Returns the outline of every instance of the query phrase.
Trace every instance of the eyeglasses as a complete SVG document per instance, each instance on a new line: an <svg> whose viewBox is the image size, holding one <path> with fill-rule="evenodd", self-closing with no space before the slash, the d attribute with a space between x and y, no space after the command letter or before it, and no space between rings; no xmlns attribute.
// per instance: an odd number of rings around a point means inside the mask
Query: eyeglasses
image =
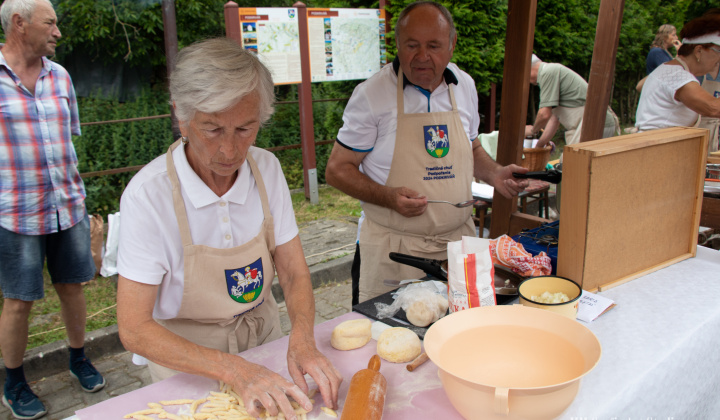
<svg viewBox="0 0 720 420"><path fill-rule="evenodd" d="M710 47L708 48L715 52L719 54L720 54L720 49L714 47Z"/></svg>

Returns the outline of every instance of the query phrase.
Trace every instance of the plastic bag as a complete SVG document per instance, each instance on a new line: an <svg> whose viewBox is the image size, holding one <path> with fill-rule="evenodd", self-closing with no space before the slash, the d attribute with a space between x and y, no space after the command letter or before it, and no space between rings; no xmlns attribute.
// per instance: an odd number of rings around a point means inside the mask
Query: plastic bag
<svg viewBox="0 0 720 420"><path fill-rule="evenodd" d="M108 215L108 226L107 240L103 257L100 273L103 277L107 277L118 274L117 267L117 256L119 239L120 225L120 212Z"/></svg>
<svg viewBox="0 0 720 420"><path fill-rule="evenodd" d="M394 316L401 308L405 311L407 319L415 326L424 327L438 320L446 314L448 306L448 300L444 283L433 281L424 281L416 283L412 283L398 290L394 295L395 300L391 305L380 303L375 303L378 319L388 318Z"/></svg>
<svg viewBox="0 0 720 420"><path fill-rule="evenodd" d="M91 247L92 256L96 269L96 276L100 272L102 265L102 259L104 251L104 222L102 216L98 214L96 214L89 217L90 225Z"/></svg>

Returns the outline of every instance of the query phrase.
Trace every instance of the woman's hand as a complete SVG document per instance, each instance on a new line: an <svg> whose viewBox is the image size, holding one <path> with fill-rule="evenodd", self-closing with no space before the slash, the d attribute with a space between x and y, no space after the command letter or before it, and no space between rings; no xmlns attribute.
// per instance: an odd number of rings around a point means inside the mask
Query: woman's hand
<svg viewBox="0 0 720 420"><path fill-rule="evenodd" d="M343 379L340 373L324 355L317 350L313 338L309 340L306 338L291 335L288 351L287 359L289 372L295 383L307 394L309 389L304 377L305 374L309 374L313 379L317 385L326 406L333 409L337 409L338 391L341 383Z"/></svg>
<svg viewBox="0 0 720 420"><path fill-rule="evenodd" d="M279 412L283 413L286 419L291 420L298 419L288 397L292 397L304 410L311 411L313 406L305 391L280 375L264 367L247 361L238 356L226 354L227 358L226 362L232 367L227 382L243 400L246 409L251 416L260 417L262 406L266 410L268 415L277 416Z"/></svg>

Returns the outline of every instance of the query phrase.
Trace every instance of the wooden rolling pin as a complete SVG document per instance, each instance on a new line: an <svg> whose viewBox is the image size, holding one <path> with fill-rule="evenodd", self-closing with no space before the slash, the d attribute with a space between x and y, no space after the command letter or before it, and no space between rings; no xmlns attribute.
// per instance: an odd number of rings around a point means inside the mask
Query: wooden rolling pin
<svg viewBox="0 0 720 420"><path fill-rule="evenodd" d="M426 362L429 358L425 352L423 351L419 356L406 366L407 370L411 372L413 371L419 366Z"/></svg>
<svg viewBox="0 0 720 420"><path fill-rule="evenodd" d="M373 355L368 364L368 369L363 369L359 371L352 377L349 388L347 397L342 410L341 420L381 420L384 407L385 397L387 384L386 380L379 371L381 362L378 355Z"/></svg>

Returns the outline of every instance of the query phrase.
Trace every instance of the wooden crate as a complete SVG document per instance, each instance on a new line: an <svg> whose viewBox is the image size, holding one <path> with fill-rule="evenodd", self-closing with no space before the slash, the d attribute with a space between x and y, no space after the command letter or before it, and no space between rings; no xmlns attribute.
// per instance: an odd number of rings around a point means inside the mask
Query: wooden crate
<svg viewBox="0 0 720 420"><path fill-rule="evenodd" d="M567 146L564 150L560 224L557 274L576 281L587 291L602 291L688 258L695 256L702 201L708 138L708 130L676 127L593 141Z"/></svg>

